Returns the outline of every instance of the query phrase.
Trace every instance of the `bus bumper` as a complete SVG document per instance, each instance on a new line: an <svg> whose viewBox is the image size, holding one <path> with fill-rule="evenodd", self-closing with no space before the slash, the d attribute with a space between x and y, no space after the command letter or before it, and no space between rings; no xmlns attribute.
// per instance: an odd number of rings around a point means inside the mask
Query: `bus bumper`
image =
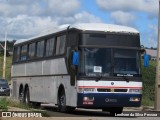
<svg viewBox="0 0 160 120"><path fill-rule="evenodd" d="M109 107L140 107L141 104L142 94L133 94L121 93L115 94L117 93L78 93L78 96L77 107L82 108L95 108L93 109L97 108L97 109Z"/></svg>

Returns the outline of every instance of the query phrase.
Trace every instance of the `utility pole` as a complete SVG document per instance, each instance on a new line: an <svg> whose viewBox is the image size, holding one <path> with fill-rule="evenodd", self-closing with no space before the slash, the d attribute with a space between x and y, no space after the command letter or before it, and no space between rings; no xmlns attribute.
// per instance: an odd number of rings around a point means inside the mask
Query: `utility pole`
<svg viewBox="0 0 160 120"><path fill-rule="evenodd" d="M157 63L156 74L156 78L155 93L155 107L154 105L155 109L155 110L160 111L160 0L159 1L159 12L158 16L159 14L158 21L158 38L157 53Z"/></svg>
<svg viewBox="0 0 160 120"><path fill-rule="evenodd" d="M3 77L5 80L6 67L6 52L7 40L7 31L5 34L5 40L4 51L4 55L3 68Z"/></svg>

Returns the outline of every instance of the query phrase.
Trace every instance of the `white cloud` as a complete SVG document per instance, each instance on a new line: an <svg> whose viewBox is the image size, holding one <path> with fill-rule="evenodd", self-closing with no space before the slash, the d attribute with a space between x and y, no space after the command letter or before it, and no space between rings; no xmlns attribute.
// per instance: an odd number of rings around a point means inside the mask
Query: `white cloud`
<svg viewBox="0 0 160 120"><path fill-rule="evenodd" d="M0 34L0 40L4 39L4 34L6 30L8 33L8 38L14 39L23 38L27 38L31 36L35 35L47 29L56 27L57 26L61 24L68 23L73 23L77 20L75 16L80 8L80 1L78 0L0 0L0 27L1 25ZM83 19L83 18L84 17L80 18Z"/></svg>
<svg viewBox="0 0 160 120"><path fill-rule="evenodd" d="M58 15L67 16L76 13L78 9L79 11L80 5L80 4L79 0L2 0L4 1L0 1L0 15L3 16L7 16L5 17L11 16L16 17L14 16L20 15L22 14L36 16L34 15L44 16L48 15L51 16Z"/></svg>
<svg viewBox="0 0 160 120"><path fill-rule="evenodd" d="M48 7L48 11L46 11L50 14L63 15L65 15L66 16L74 13L78 11L77 10L80 8L80 4L79 0L48 0L48 5L47 3Z"/></svg>
<svg viewBox="0 0 160 120"><path fill-rule="evenodd" d="M35 17L24 15L20 15L14 18L0 18L1 22L0 21L0 26L3 26L1 30L0 28L0 34L1 32L0 38L3 39L3 34L6 30L8 33L8 37L13 39L26 38L30 37L34 35L36 35L41 32L52 27L56 27L57 26L57 22L52 20L52 18L50 17Z"/></svg>
<svg viewBox="0 0 160 120"><path fill-rule="evenodd" d="M94 23L98 22L102 22L102 20L98 17L94 16L94 15L84 11L83 12L75 14L74 16L75 20L76 23L87 22L96 22Z"/></svg>
<svg viewBox="0 0 160 120"><path fill-rule="evenodd" d="M132 13L120 11L116 11L111 13L111 18L114 22L114 23L122 25L133 26L134 26L134 22L136 18Z"/></svg>
<svg viewBox="0 0 160 120"><path fill-rule="evenodd" d="M23 0L19 1L21 0L3 0L7 2L0 2L0 15L2 16L11 17L15 17L15 16L24 14L27 15L41 15L43 13L43 9L39 3L38 4L38 0L30 1L32 0L23 1L25 0L21 1Z"/></svg>
<svg viewBox="0 0 160 120"><path fill-rule="evenodd" d="M158 4L159 6L158 0L97 0L97 4L100 5L98 6L104 10L109 11L115 11L119 10L124 11L131 11L146 12L150 14L152 16L157 16L158 14Z"/></svg>
<svg viewBox="0 0 160 120"><path fill-rule="evenodd" d="M145 31L141 31L141 35L140 33L141 37L141 44L145 46L146 47L157 47L158 33L158 26L155 24L150 24L146 26L146 30Z"/></svg>
<svg viewBox="0 0 160 120"><path fill-rule="evenodd" d="M158 29L157 25L153 24L149 25L148 29L149 27L149 34L148 32L149 35L148 40L147 44L148 42L148 46L153 47L157 47L157 43L158 37L157 39L158 35Z"/></svg>
<svg viewBox="0 0 160 120"><path fill-rule="evenodd" d="M102 22L102 20L98 17L97 17L92 14L85 11L84 11L77 13L72 16L67 17L63 16L65 17L55 17L54 19L58 21L59 24L66 24L81 23L87 23L94 22L94 23L98 22Z"/></svg>
<svg viewBox="0 0 160 120"><path fill-rule="evenodd" d="M87 12L84 11L82 12L77 13L72 16L67 17L63 16L53 16L55 17L49 16L42 17L40 16L35 16L23 15L19 15L15 17L0 17L0 26L4 26L0 29L0 38L1 40L4 39L4 34L6 30L8 33L8 38L15 39L24 39L38 34L49 29L52 29L60 25L65 24L81 23L82 22L86 23L91 22L101 22L101 19Z"/></svg>

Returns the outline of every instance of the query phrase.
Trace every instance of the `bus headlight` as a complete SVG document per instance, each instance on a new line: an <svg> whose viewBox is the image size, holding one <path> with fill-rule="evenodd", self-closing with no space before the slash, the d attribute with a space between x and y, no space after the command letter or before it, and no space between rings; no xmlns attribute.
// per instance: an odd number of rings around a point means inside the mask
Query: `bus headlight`
<svg viewBox="0 0 160 120"><path fill-rule="evenodd" d="M84 96L86 97L83 97L83 101L94 101L94 97L89 96L91 97L87 96Z"/></svg>
<svg viewBox="0 0 160 120"><path fill-rule="evenodd" d="M128 100L131 102L139 102L140 100L140 98L136 97L132 97Z"/></svg>
<svg viewBox="0 0 160 120"><path fill-rule="evenodd" d="M133 93L142 94L142 89L129 89L129 93Z"/></svg>

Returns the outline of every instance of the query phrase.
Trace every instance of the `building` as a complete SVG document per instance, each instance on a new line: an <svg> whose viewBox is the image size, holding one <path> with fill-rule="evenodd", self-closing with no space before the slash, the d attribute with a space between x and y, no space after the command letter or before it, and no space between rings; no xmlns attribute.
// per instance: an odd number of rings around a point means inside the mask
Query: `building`
<svg viewBox="0 0 160 120"><path fill-rule="evenodd" d="M156 60L157 58L157 50L153 49L145 49L147 54L149 55L151 60Z"/></svg>

